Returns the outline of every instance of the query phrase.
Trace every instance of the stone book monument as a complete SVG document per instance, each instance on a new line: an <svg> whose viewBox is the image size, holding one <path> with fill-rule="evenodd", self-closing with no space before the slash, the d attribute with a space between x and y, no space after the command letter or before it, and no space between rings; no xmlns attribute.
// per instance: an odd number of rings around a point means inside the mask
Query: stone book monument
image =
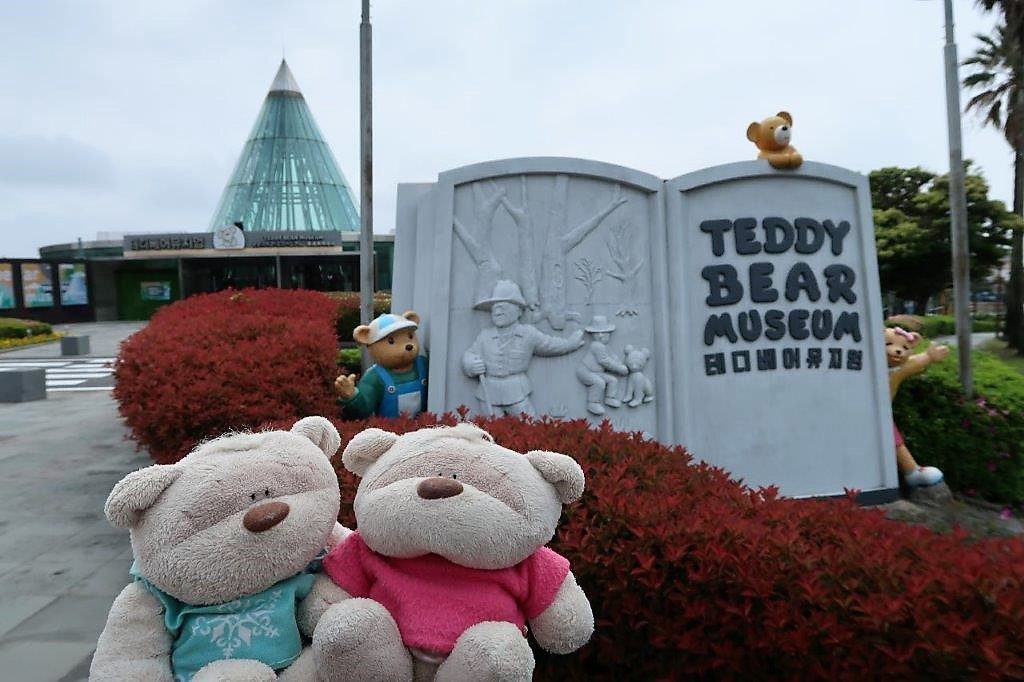
<svg viewBox="0 0 1024 682"><path fill-rule="evenodd" d="M684 445L691 453L752 485L778 485L783 495L835 495L853 487L869 498L894 498L897 480L885 358L881 340L882 314L867 179L848 170L809 161L797 170L776 171L765 161L741 162L702 170L667 181L632 169L573 158L523 158L482 163L441 173L436 183L399 185L393 299L394 310L414 309L423 315L421 333L430 361L429 411L446 412L465 404L475 415L526 414L571 419L609 420L619 430L641 431L664 443Z"/></svg>

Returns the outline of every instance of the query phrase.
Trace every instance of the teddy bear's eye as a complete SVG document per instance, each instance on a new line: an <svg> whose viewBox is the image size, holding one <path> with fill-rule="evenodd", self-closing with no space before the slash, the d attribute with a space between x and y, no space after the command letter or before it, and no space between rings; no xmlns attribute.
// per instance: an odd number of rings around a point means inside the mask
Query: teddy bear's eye
<svg viewBox="0 0 1024 682"><path fill-rule="evenodd" d="M256 494L254 493L253 492L250 496L251 500L254 501L255 501L256 497Z"/></svg>
<svg viewBox="0 0 1024 682"><path fill-rule="evenodd" d="M392 345L394 345L396 341L394 337L395 336L389 336L388 339L388 343Z"/></svg>
<svg viewBox="0 0 1024 682"><path fill-rule="evenodd" d="M457 479L457 474L453 473L452 476L453 479Z"/></svg>
<svg viewBox="0 0 1024 682"><path fill-rule="evenodd" d="M270 493L269 489L265 489L265 495L266 497L270 497Z"/></svg>

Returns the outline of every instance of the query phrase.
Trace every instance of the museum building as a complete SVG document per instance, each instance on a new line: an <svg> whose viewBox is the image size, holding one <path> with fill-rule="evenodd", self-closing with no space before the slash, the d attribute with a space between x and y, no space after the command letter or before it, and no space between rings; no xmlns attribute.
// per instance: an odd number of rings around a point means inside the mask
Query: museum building
<svg viewBox="0 0 1024 682"><path fill-rule="evenodd" d="M40 259L0 259L0 315L60 322L148 318L158 307L193 294L245 287L303 288L324 291L358 291L360 219L354 196L319 128L286 62L282 60L256 121L206 231L154 234L98 235L97 240L40 247ZM374 289L390 291L394 245L394 235L374 236Z"/></svg>

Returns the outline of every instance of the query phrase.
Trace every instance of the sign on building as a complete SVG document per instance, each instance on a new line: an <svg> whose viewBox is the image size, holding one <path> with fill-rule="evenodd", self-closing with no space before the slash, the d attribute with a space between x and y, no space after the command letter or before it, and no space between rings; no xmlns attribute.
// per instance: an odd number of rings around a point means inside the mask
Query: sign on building
<svg viewBox="0 0 1024 682"><path fill-rule="evenodd" d="M676 443L752 485L777 484L785 495L840 495L846 487L885 493L897 487L885 361L881 338L882 316L866 177L836 167L806 162L799 170L781 172L758 160L711 168L667 181L627 168L578 159L530 158L483 163L442 173L436 183L399 186L394 309L414 308L424 316L423 336L430 353L429 410L444 413L465 404L475 415L520 413L611 421L618 429L642 431L665 443Z"/></svg>

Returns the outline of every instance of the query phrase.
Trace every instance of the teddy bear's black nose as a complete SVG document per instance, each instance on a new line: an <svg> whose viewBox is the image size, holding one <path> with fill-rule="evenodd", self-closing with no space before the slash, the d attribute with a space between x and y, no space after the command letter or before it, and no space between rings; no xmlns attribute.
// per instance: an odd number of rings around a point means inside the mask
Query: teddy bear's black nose
<svg viewBox="0 0 1024 682"><path fill-rule="evenodd" d="M444 477L430 477L420 482L417 487L418 496L424 499L443 499L459 495L464 489L462 484L456 480Z"/></svg>
<svg viewBox="0 0 1024 682"><path fill-rule="evenodd" d="M407 344L405 347L405 350L408 351L412 351L414 348L415 347L411 344Z"/></svg>

